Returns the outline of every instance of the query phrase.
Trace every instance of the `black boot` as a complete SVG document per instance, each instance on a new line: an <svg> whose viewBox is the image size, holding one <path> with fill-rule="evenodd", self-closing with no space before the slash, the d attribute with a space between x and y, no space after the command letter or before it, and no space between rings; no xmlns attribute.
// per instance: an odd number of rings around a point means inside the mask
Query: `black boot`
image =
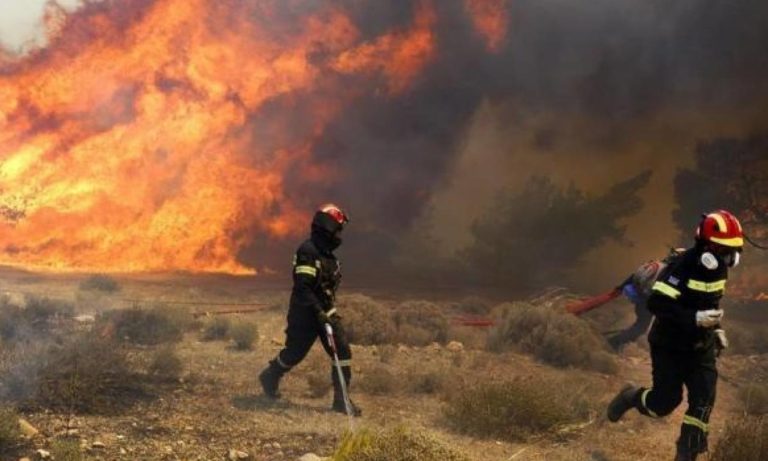
<svg viewBox="0 0 768 461"><path fill-rule="evenodd" d="M637 398L640 388L632 385L626 385L613 399L608 406L607 411L607 417L610 422L618 422L626 412L636 406Z"/></svg>
<svg viewBox="0 0 768 461"><path fill-rule="evenodd" d="M696 461L698 454L685 450L678 448L677 453L675 459L675 461Z"/></svg>
<svg viewBox="0 0 768 461"><path fill-rule="evenodd" d="M332 367L332 379L334 391L334 397L331 409L336 412L348 414L344 399L344 395L338 373L335 367ZM347 392L349 394L351 379L351 368L348 366L342 366L342 370ZM352 401L348 394L349 402L349 414L356 417L361 416L363 412Z"/></svg>
<svg viewBox="0 0 768 461"><path fill-rule="evenodd" d="M259 378L263 391L264 395L272 399L276 399L280 398L279 385L280 380L287 370L278 363L277 360L272 360L267 367L260 373Z"/></svg>

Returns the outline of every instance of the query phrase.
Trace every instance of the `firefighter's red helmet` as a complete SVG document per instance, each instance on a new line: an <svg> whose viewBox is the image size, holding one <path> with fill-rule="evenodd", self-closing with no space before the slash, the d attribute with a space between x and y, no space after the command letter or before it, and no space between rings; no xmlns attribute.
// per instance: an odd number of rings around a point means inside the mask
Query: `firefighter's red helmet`
<svg viewBox="0 0 768 461"><path fill-rule="evenodd" d="M345 224L350 221L347 215L341 208L334 204L326 204L321 207L319 211L330 216L334 221L341 225Z"/></svg>
<svg viewBox="0 0 768 461"><path fill-rule="evenodd" d="M734 248L739 248L743 247L744 239L742 227L739 221L734 215L727 211L723 210L719 210L703 215L696 232L696 238L700 241L713 243L727 247Z"/></svg>

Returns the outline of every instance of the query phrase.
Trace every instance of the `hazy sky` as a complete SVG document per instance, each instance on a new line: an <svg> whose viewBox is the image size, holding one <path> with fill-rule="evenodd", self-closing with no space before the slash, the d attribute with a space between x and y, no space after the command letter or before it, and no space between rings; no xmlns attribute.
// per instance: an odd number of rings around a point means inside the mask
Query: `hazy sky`
<svg viewBox="0 0 768 461"><path fill-rule="evenodd" d="M31 40L39 40L41 37L41 18L46 0L0 0L0 42L7 48L11 50L18 51L23 44ZM79 4L79 0L58 0L59 4L66 7L73 7Z"/></svg>

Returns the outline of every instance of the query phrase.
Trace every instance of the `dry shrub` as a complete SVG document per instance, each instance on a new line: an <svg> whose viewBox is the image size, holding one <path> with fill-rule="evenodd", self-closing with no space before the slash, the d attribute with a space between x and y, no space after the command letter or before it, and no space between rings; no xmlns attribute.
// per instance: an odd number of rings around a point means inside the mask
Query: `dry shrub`
<svg viewBox="0 0 768 461"><path fill-rule="evenodd" d="M398 351L396 346L389 344L384 344L377 348L379 359L382 363L388 364L392 363L397 355Z"/></svg>
<svg viewBox="0 0 768 461"><path fill-rule="evenodd" d="M209 341L224 340L228 338L231 325L231 323L229 319L225 317L217 316L208 321L205 326L203 332L202 340Z"/></svg>
<svg viewBox="0 0 768 461"><path fill-rule="evenodd" d="M494 352L513 350L531 354L539 360L560 367L575 367L607 373L615 373L618 367L613 355L609 351L609 347L600 334L589 324L572 315L542 306L536 306L526 303L506 303L495 308L497 323L489 334L487 345L488 349Z"/></svg>
<svg viewBox="0 0 768 461"><path fill-rule="evenodd" d="M447 341L449 324L448 319L441 307L433 303L425 301L405 301L394 308L394 319L397 330L397 338L399 342L413 346L424 346L434 342L444 343Z"/></svg>
<svg viewBox="0 0 768 461"><path fill-rule="evenodd" d="M178 381L183 371L183 364L176 352L175 347L171 345L167 345L157 350L153 353L152 358L147 370L150 376L162 381Z"/></svg>
<svg viewBox="0 0 768 461"><path fill-rule="evenodd" d="M25 307L22 314L26 321L35 326L42 326L47 324L55 318L59 317L68 318L72 316L74 312L74 307L72 303L65 301L31 295L25 297Z"/></svg>
<svg viewBox="0 0 768 461"><path fill-rule="evenodd" d="M768 417L761 417L748 416L729 421L711 456L712 461L762 461L768 459Z"/></svg>
<svg viewBox="0 0 768 461"><path fill-rule="evenodd" d="M730 344L729 351L736 354L749 355L768 354L768 327L762 325L739 322L735 322L727 332Z"/></svg>
<svg viewBox="0 0 768 461"><path fill-rule="evenodd" d="M237 350L248 350L252 349L253 343L258 337L258 331L257 327L254 323L245 321L240 321L232 325L230 329L229 334L233 341Z"/></svg>
<svg viewBox="0 0 768 461"><path fill-rule="evenodd" d="M466 456L448 447L426 434L401 427L380 432L373 432L365 430L347 434L332 457L332 461L470 461Z"/></svg>
<svg viewBox="0 0 768 461"><path fill-rule="evenodd" d="M187 324L182 321L179 315L179 310L169 308L165 306L155 306L147 309L137 307L128 309L108 311L101 315L99 321L112 331L112 336L119 340L144 345L154 345L180 341Z"/></svg>
<svg viewBox="0 0 768 461"><path fill-rule="evenodd" d="M739 390L739 396L744 405L744 410L746 414L757 416L768 415L768 384L762 383L751 383Z"/></svg>
<svg viewBox="0 0 768 461"><path fill-rule="evenodd" d="M21 434L18 422L19 417L14 409L6 407L0 407L0 455L5 451L13 448L19 444L21 440Z"/></svg>
<svg viewBox="0 0 768 461"><path fill-rule="evenodd" d="M337 302L337 308L343 319L344 328L350 342L354 344L365 345L385 344L394 342L396 331L389 307L367 296L359 294L341 296Z"/></svg>
<svg viewBox="0 0 768 461"><path fill-rule="evenodd" d="M458 311L463 314L475 316L485 316L489 314L492 307L492 305L489 301L477 296L468 296L457 302L455 306Z"/></svg>
<svg viewBox="0 0 768 461"><path fill-rule="evenodd" d="M52 442L50 451L52 456L55 461L80 461L85 459L81 449L80 443L78 439L68 438L61 438Z"/></svg>
<svg viewBox="0 0 768 461"><path fill-rule="evenodd" d="M118 282L111 276L104 274L94 274L81 281L79 285L79 290L90 291L98 291L108 293L113 293L119 291L121 288Z"/></svg>
<svg viewBox="0 0 768 461"><path fill-rule="evenodd" d="M445 390L451 380L448 373L443 368L435 367L426 370L420 367L411 370L408 376L408 383L410 391L417 394L435 394L440 393Z"/></svg>
<svg viewBox="0 0 768 461"><path fill-rule="evenodd" d="M27 407L47 409L57 411L73 411L83 413L93 413L108 414L127 406L143 395L142 378L130 369L125 352L119 345L92 335L78 335L71 338L62 345L52 345L29 350L24 356L24 360L11 370L8 377L9 384L5 387L6 397L14 400Z"/></svg>
<svg viewBox="0 0 768 461"><path fill-rule="evenodd" d="M18 306L12 303L8 297L0 297L0 339L6 342L22 340L36 340L49 334L51 323L58 318L70 318L75 310L71 303L43 297L27 296L25 300L25 307Z"/></svg>
<svg viewBox="0 0 768 461"><path fill-rule="evenodd" d="M326 354L320 351L314 347L305 361L305 376L308 386L308 393L311 398L319 398L324 397L328 394L332 387L331 374L331 362Z"/></svg>
<svg viewBox="0 0 768 461"><path fill-rule="evenodd" d="M485 383L466 386L461 391L452 393L449 397L444 412L445 419L448 426L457 432L483 438L496 438L515 442L524 440L533 435L551 432L562 426L587 418L591 409L591 404L586 397L586 386L578 389L574 383L537 380L519 380L497 383Z"/></svg>
<svg viewBox="0 0 768 461"><path fill-rule="evenodd" d="M401 383L397 376L391 372L388 368L382 365L373 365L370 369L366 369L364 374L360 377L360 389L365 392L372 395L386 395L394 393L398 390Z"/></svg>

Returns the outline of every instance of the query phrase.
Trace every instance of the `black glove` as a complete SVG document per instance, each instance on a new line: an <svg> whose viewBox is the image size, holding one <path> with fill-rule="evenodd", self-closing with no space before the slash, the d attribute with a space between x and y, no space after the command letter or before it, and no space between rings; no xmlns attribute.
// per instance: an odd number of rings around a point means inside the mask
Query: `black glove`
<svg viewBox="0 0 768 461"><path fill-rule="evenodd" d="M320 324L330 324L333 326L337 325L342 318L337 314L335 309L331 309L328 311L319 310L317 314L317 318Z"/></svg>

